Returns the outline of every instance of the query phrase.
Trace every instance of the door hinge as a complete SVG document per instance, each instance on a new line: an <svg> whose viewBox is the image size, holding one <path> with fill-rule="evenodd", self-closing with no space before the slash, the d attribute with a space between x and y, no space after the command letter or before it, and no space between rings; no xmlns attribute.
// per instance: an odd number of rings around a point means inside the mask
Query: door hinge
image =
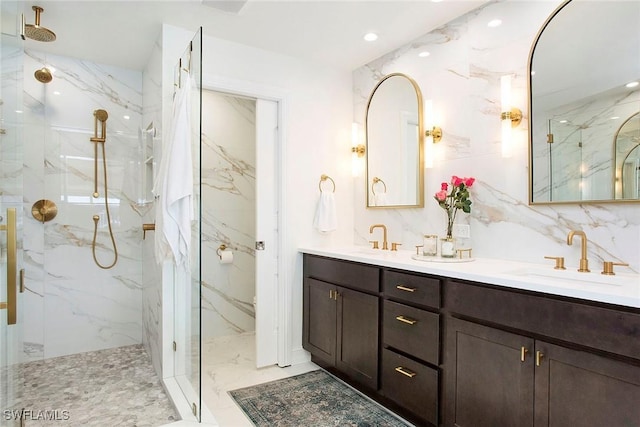
<svg viewBox="0 0 640 427"><path fill-rule="evenodd" d="M554 135L552 133L548 133L550 134L547 134L547 143L554 143Z"/></svg>
<svg viewBox="0 0 640 427"><path fill-rule="evenodd" d="M173 341L172 345L174 353L177 349L177 345L175 341Z"/></svg>
<svg viewBox="0 0 640 427"><path fill-rule="evenodd" d="M193 415L197 417L197 407L196 403L192 403L192 411Z"/></svg>

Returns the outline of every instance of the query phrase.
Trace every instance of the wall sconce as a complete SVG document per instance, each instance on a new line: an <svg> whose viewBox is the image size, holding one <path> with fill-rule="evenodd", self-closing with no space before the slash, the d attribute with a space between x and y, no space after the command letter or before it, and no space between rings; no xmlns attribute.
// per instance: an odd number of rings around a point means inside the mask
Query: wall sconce
<svg viewBox="0 0 640 427"><path fill-rule="evenodd" d="M352 145L351 149L352 155L352 173L354 177L359 176L363 163L362 159L365 155L366 150L365 145L360 142L360 135L359 128L358 124L354 122L352 125Z"/></svg>
<svg viewBox="0 0 640 427"><path fill-rule="evenodd" d="M424 155L425 162L424 165L425 168L434 168L434 144L440 142L442 138L442 129L434 125L434 117L433 100L426 100L424 105L425 109L425 126Z"/></svg>
<svg viewBox="0 0 640 427"><path fill-rule="evenodd" d="M502 142L502 157L507 158L512 156L512 128L516 127L522 122L522 112L519 108L512 107L511 94L511 75L501 76L501 100Z"/></svg>

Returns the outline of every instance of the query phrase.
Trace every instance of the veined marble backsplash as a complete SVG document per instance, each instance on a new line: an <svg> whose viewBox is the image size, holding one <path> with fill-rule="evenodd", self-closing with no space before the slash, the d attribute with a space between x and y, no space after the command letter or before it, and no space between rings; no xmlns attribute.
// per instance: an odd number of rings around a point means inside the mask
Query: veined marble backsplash
<svg viewBox="0 0 640 427"><path fill-rule="evenodd" d="M138 135L142 111L142 73L72 58L45 54L28 49L24 56L24 239L24 266L26 273L26 290L24 294L22 319L24 329L25 361L142 343L141 295L142 283L141 214L146 208L141 196L142 146ZM119 257L114 269L103 270L94 263L91 246L94 230L93 215L99 215L96 256L104 266L111 263L114 255L109 236L106 215L102 153L99 149L98 181L100 197L94 200L94 144L90 142L94 129L93 112L97 109L105 109L109 115L107 122L106 151L111 219ZM31 207L38 199L49 199L57 204L58 214L51 222L40 223L31 216ZM33 78L34 71L45 66L53 70L53 80L46 85Z"/></svg>
<svg viewBox="0 0 640 427"><path fill-rule="evenodd" d="M610 204L528 205L528 155L527 64L531 45L543 23L561 2L504 1L490 3L455 20L355 70L353 74L354 86L354 119L363 126L368 95L382 76L394 72L403 72L416 79L425 100L433 100L437 125L443 128L443 140L435 146L436 160L434 169L425 169L425 207L421 209L398 209L376 210L365 208L366 185L362 176L357 179L355 195L355 243L365 245L370 240L369 225L382 222L388 226L390 241L402 243L405 250L421 244L423 234L445 234L446 215L433 198L443 181L449 181L452 175L472 176L478 179L471 190L472 210L470 215L460 214L457 221L470 223L473 256L499 258L528 262L545 263L544 256L564 256L569 268L577 267L580 256L580 245L568 246L566 240L569 230L584 230L588 238L588 254L592 271L599 272L603 261L629 262L631 271L640 272L640 204ZM513 101L525 114L523 122L514 132L514 153L512 158L502 158L500 148L500 76L512 74ZM496 28L487 27L487 23L498 16L504 23ZM417 57L420 51L430 51L429 57Z"/></svg>

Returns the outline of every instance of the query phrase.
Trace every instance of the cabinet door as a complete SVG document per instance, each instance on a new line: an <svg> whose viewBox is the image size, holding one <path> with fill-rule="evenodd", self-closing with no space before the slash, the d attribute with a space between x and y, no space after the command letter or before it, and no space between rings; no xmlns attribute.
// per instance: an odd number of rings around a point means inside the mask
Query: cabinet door
<svg viewBox="0 0 640 427"><path fill-rule="evenodd" d="M337 368L355 380L375 391L378 387L379 318L379 297L344 288L338 288L338 339Z"/></svg>
<svg viewBox="0 0 640 427"><path fill-rule="evenodd" d="M529 338L449 317L446 321L447 337L445 359L446 392L445 425L464 427L533 426L533 400L534 366L532 354L535 342ZM522 348L527 350L522 361Z"/></svg>
<svg viewBox="0 0 640 427"><path fill-rule="evenodd" d="M536 355L539 351L542 356L539 364L536 368L535 387L535 426L570 426L574 427L595 426L636 427L640 425L640 367L621 362L597 355L541 342L536 342Z"/></svg>
<svg viewBox="0 0 640 427"><path fill-rule="evenodd" d="M303 347L314 356L330 366L335 366L337 323L336 320L336 313L335 286L315 279L304 278L303 301L304 308L303 327Z"/></svg>

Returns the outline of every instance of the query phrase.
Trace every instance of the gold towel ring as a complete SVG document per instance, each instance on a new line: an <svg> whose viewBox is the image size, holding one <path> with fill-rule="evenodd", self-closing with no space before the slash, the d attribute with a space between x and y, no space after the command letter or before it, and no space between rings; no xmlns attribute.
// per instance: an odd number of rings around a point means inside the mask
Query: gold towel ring
<svg viewBox="0 0 640 427"><path fill-rule="evenodd" d="M374 177L373 180L371 188L373 195L375 195L376 194L374 188L375 184L380 183L382 183L384 187L384 193L388 192L387 191L387 188L385 182L381 179L377 177Z"/></svg>
<svg viewBox="0 0 640 427"><path fill-rule="evenodd" d="M335 182L330 176L323 174L320 178L319 184L318 186L321 193L323 192L322 189L322 182L327 181L325 180L330 180L333 186L333 190L334 194L335 192L336 187Z"/></svg>

